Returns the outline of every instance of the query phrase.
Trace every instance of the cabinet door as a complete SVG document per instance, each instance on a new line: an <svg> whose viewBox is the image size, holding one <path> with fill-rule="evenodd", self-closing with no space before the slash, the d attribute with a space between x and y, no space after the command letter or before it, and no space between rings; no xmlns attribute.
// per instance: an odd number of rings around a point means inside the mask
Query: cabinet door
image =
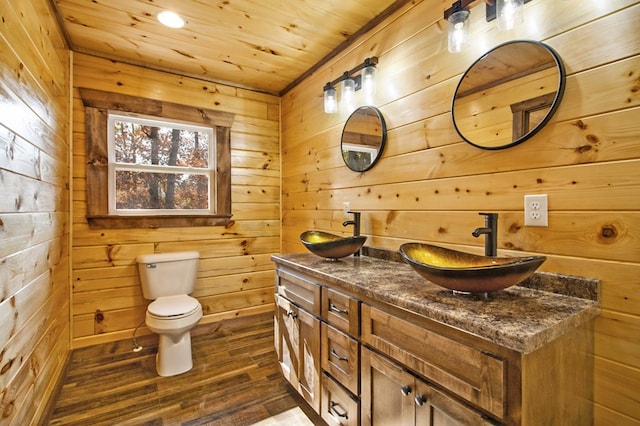
<svg viewBox="0 0 640 426"><path fill-rule="evenodd" d="M297 314L297 308L286 299L276 294L275 299L276 308L274 329L276 351L281 369L284 376L289 382L295 386L298 382L298 360L297 355L298 351L299 329L297 322L293 317Z"/></svg>
<svg viewBox="0 0 640 426"><path fill-rule="evenodd" d="M320 408L320 321L316 318L298 307L280 295L276 295L276 321L275 338L276 350L283 375L296 389L317 413Z"/></svg>
<svg viewBox="0 0 640 426"><path fill-rule="evenodd" d="M361 416L363 425L385 425L394 426L398 425L435 426L493 425L493 423L478 412L436 389L385 357L377 354L368 349L362 348L362 370L363 374L362 389L362 411Z"/></svg>
<svg viewBox="0 0 640 426"><path fill-rule="evenodd" d="M416 377L415 384L416 389L414 398L415 408L415 422L416 426L456 426L479 425L492 425L496 424L489 420L478 412L458 401L448 396Z"/></svg>
<svg viewBox="0 0 640 426"><path fill-rule="evenodd" d="M298 362L299 391L302 395L316 412L320 413L320 321L312 315L301 309L298 312L299 341Z"/></svg>
<svg viewBox="0 0 640 426"><path fill-rule="evenodd" d="M415 421L414 394L414 377L396 364L366 348L362 348L361 353L362 386L361 401L361 419L363 425L386 426L413 426Z"/></svg>

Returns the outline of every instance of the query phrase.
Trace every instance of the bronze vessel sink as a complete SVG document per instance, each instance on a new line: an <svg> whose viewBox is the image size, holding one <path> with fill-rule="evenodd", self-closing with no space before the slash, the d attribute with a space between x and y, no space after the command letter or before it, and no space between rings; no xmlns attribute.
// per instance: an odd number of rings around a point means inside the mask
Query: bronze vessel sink
<svg viewBox="0 0 640 426"><path fill-rule="evenodd" d="M343 237L320 231L306 231L300 235L300 240L307 249L316 255L330 259L336 259L345 257L356 253L363 245L367 238L366 236L357 236Z"/></svg>
<svg viewBox="0 0 640 426"><path fill-rule="evenodd" d="M498 291L520 283L528 277L546 260L546 256L504 257L493 257L476 255L432 245L419 243L406 243L401 245L399 250L403 258L422 276L431 282L445 288L461 292L476 293L484 293Z"/></svg>

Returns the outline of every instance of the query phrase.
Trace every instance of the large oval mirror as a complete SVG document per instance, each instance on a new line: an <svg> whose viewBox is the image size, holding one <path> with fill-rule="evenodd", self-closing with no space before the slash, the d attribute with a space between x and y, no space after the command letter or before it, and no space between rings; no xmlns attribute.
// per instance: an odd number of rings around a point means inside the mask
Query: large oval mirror
<svg viewBox="0 0 640 426"><path fill-rule="evenodd" d="M343 129L341 141L341 148L343 159L348 168L354 171L363 172L373 167L380 157L386 141L386 125L383 117L381 113L377 108L370 106L364 106L355 110L347 120Z"/></svg>
<svg viewBox="0 0 640 426"><path fill-rule="evenodd" d="M535 134L548 122L557 108L564 91L565 79L565 71L559 56L549 47L540 42L524 40L518 40L505 43L496 47L474 62L461 79L453 96L452 111L454 126L462 138L473 145L485 149L502 149L521 143Z"/></svg>

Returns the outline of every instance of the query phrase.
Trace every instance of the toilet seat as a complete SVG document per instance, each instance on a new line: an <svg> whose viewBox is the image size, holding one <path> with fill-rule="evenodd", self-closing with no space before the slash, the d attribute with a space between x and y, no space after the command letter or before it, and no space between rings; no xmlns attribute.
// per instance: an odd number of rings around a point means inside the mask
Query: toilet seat
<svg viewBox="0 0 640 426"><path fill-rule="evenodd" d="M201 309L200 303L194 298L185 294L179 295L167 296L158 298L148 305L147 312L148 315L156 319L165 320L177 320L192 315Z"/></svg>

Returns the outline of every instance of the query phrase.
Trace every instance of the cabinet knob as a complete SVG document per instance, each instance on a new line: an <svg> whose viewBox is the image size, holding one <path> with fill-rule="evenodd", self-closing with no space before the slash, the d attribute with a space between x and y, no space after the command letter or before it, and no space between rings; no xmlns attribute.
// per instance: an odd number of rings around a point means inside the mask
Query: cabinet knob
<svg viewBox="0 0 640 426"><path fill-rule="evenodd" d="M402 395L407 396L411 394L412 390L410 386L408 385L405 385L401 386L400 390L402 394Z"/></svg>
<svg viewBox="0 0 640 426"><path fill-rule="evenodd" d="M419 394L417 394L414 399L416 405L419 406L423 406L427 401L427 397L426 399L425 395Z"/></svg>
<svg viewBox="0 0 640 426"><path fill-rule="evenodd" d="M292 311L288 311L287 314L287 316L292 317L290 318L296 319L298 316L298 314Z"/></svg>

